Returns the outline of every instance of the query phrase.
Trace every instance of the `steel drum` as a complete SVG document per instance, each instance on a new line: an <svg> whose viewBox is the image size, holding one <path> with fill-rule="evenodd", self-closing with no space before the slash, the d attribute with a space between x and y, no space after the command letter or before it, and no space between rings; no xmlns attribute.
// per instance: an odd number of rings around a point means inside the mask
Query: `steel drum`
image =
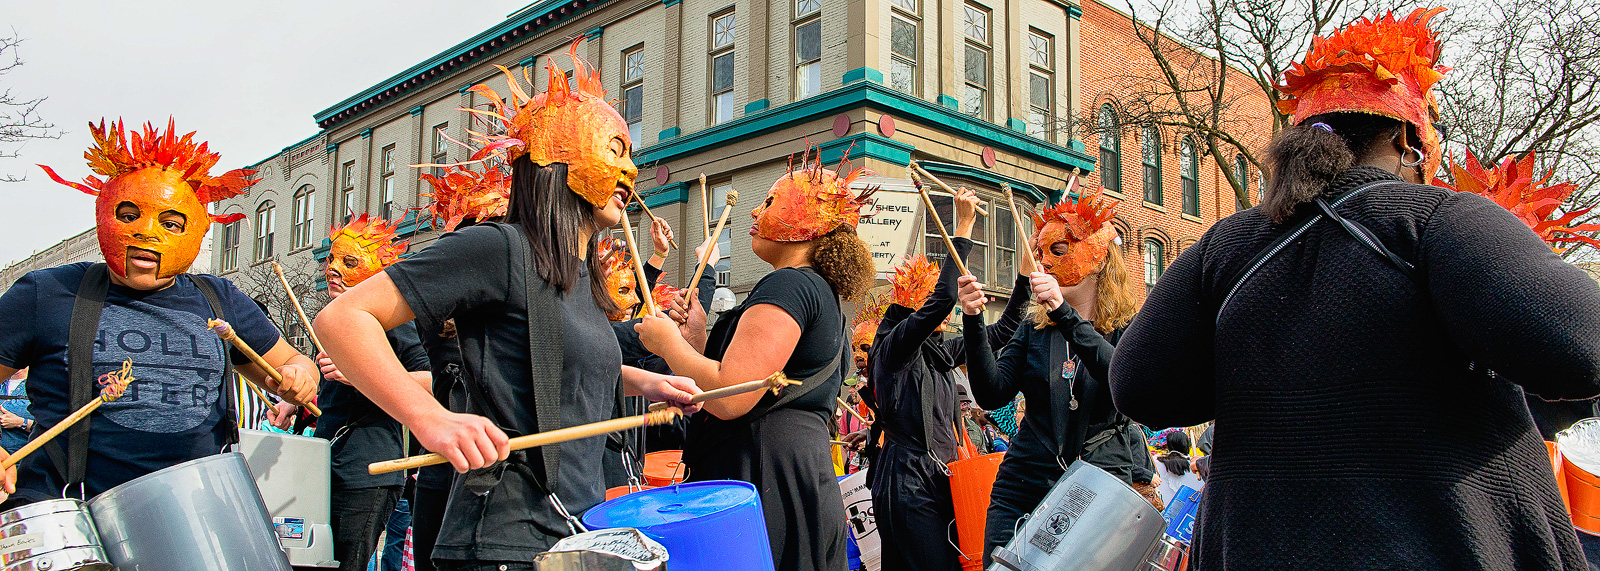
<svg viewBox="0 0 1600 571"><path fill-rule="evenodd" d="M290 565L275 536L271 518L241 453L224 453L187 462L134 479L96 496L88 503L108 557L119 571L290 571Z"/></svg>
<svg viewBox="0 0 1600 571"><path fill-rule="evenodd" d="M633 528L614 528L583 533L565 538L556 543L550 550L535 557L534 567L540 571L666 571L669 554L665 547Z"/></svg>
<svg viewBox="0 0 1600 571"><path fill-rule="evenodd" d="M84 502L74 499L59 499L34 503L0 514L0 571L109 571L114 569L102 548L96 527Z"/></svg>
<svg viewBox="0 0 1600 571"><path fill-rule="evenodd" d="M1080 460L1071 465L1006 546L994 549L992 571L1171 571L1177 569L1184 553L1180 545L1165 535L1167 523L1148 501L1124 482L1101 469Z"/></svg>

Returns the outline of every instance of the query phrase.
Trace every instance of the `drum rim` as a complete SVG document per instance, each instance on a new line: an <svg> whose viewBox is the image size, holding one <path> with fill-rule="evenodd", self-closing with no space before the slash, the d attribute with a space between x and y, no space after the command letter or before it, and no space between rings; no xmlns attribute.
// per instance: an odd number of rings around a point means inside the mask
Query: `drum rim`
<svg viewBox="0 0 1600 571"><path fill-rule="evenodd" d="M0 513L0 525L9 525L33 518L61 513L81 513L92 521L87 502L73 498L58 498L34 502ZM0 531L0 539L6 536Z"/></svg>
<svg viewBox="0 0 1600 571"><path fill-rule="evenodd" d="M255 485L254 478L241 452L224 452L187 461L135 478L104 491L87 502L90 508L114 501L123 493L149 482L158 480L167 475L192 470L198 467L219 463L235 463L243 472L245 479L253 488Z"/></svg>

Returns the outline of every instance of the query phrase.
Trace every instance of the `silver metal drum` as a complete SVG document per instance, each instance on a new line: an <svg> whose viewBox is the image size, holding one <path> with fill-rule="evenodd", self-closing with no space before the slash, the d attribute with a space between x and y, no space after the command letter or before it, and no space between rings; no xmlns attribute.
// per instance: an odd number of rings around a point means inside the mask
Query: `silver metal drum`
<svg viewBox="0 0 1600 571"><path fill-rule="evenodd" d="M34 503L0 514L0 571L109 571L113 568L101 546L96 527L84 502L74 499L59 499Z"/></svg>
<svg viewBox="0 0 1600 571"><path fill-rule="evenodd" d="M277 541L268 512L241 453L226 453L190 461L137 478L96 496L88 503L107 554L119 571L291 571L285 554Z"/></svg>
<svg viewBox="0 0 1600 571"><path fill-rule="evenodd" d="M553 545L550 551L537 555L533 566L540 571L667 571L668 552L665 547L633 528L613 528L584 533L565 538Z"/></svg>
<svg viewBox="0 0 1600 571"><path fill-rule="evenodd" d="M1141 495L1119 479L1101 469L1080 460L1072 464L1007 545L994 550L991 571L1166 571L1174 570L1183 553L1177 543L1165 540L1166 523L1159 512Z"/></svg>

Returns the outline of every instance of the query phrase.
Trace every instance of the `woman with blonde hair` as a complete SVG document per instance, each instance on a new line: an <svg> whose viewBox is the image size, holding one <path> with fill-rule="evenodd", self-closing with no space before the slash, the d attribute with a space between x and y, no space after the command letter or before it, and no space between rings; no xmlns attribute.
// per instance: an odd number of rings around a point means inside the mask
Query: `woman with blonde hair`
<svg viewBox="0 0 1600 571"><path fill-rule="evenodd" d="M1115 205L1094 192L1045 210L1043 218L1035 214L1034 254L1043 266L1028 280L1035 303L1031 311L1033 326L1020 327L996 357L984 333L982 285L969 275L961 277L960 303L963 311L970 380L978 406L995 409L1010 402L1019 391L1032 404L1001 465L991 496L985 536L985 567L991 563L993 549L1009 543L1019 518L1031 512L1072 462L1081 458L1132 485L1134 456L1125 429L1129 421L1114 408L1105 381L1116 341L1136 311L1115 229L1110 223Z"/></svg>
<svg viewBox="0 0 1600 571"><path fill-rule="evenodd" d="M831 171L803 157L799 167L774 183L762 205L752 212L751 249L774 268L753 287L741 305L721 315L709 334L703 355L682 337L676 321L648 315L636 328L645 347L665 360L674 372L693 378L700 387L713 389L766 378L779 371L802 384L785 388L781 395L759 392L706 401L704 411L691 418L682 457L692 481L728 479L750 482L758 488L777 571L837 570L845 568L845 518L831 456L831 418L850 358L841 300L857 300L871 285L875 272L870 253L855 232L868 191L856 196L850 186L866 169Z"/></svg>

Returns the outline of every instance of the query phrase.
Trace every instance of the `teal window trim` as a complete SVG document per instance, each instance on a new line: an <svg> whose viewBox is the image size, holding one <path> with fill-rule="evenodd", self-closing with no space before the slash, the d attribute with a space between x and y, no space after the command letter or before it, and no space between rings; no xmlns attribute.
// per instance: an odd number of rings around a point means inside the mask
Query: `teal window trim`
<svg viewBox="0 0 1600 571"><path fill-rule="evenodd" d="M821 163L829 166L836 165L843 157L848 148L850 160L858 164L860 159L868 158L881 160L900 166L906 166L910 164L911 153L915 150L914 146L870 133L859 133L818 145Z"/></svg>
<svg viewBox="0 0 1600 571"><path fill-rule="evenodd" d="M640 191L640 196L647 207L658 208L663 206L687 201L689 194L689 182L668 183L669 184L651 189ZM641 211L637 205L629 204L628 212L632 213Z"/></svg>
<svg viewBox="0 0 1600 571"><path fill-rule="evenodd" d="M1039 203L1050 203L1059 202L1064 189L1041 188L1031 183L988 170L971 167L966 165L927 161L919 161L920 165L932 174L956 176L984 182L997 188L1002 184L1009 184L1015 190Z"/></svg>
<svg viewBox="0 0 1600 571"><path fill-rule="evenodd" d="M845 110L866 107L892 113L899 117L915 118L918 123L1063 169L1076 169L1087 172L1094 170L1096 158L1078 150L1033 138L1005 127L967 116L947 107L896 91L878 83L863 81L802 100L771 108L718 125L672 138L637 150L638 164L662 163L791 126L803 122L830 116Z"/></svg>

